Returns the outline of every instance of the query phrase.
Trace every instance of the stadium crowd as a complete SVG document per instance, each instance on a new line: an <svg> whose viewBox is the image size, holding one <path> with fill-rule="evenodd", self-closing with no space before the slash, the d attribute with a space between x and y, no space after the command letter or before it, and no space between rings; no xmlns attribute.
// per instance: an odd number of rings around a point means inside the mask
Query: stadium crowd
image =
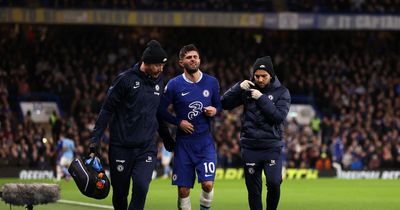
<svg viewBox="0 0 400 210"><path fill-rule="evenodd" d="M194 42L202 54L202 70L218 78L222 93L235 83L249 77L249 71L255 59L263 55L272 55L278 77L291 92L295 105L297 98L306 99L317 111L318 115L306 126L293 119L287 121L285 129L285 167L331 169L333 161L341 164L343 168L356 170L367 169L400 168L400 41L398 32L322 32L303 31L297 32L229 29L175 28L135 28L82 26L68 27L56 26L2 25L0 31L0 166L18 166L40 168L48 168L54 165L56 143L61 133L70 136L75 142L77 155L87 155L90 133L109 85L119 72L137 62L146 42L152 38L160 40L170 57L165 71L167 79L182 72L177 65L178 50L185 44ZM217 147L219 167L241 167L239 144L241 108L229 112L225 111L214 121L213 132ZM57 98L62 112L60 116L54 113L49 120L52 137L45 141L46 126L34 123L28 114L24 119L19 112L18 102L22 100L39 100L49 96ZM102 158L107 162L108 136L106 131L102 148Z"/></svg>
<svg viewBox="0 0 400 210"><path fill-rule="evenodd" d="M373 13L384 14L382 13L397 14L400 12L400 0L384 0L386 1L372 0L368 1L364 0L330 0L326 1L316 0L287 0L283 1L265 0L192 0L188 1L172 0L168 1L146 0L88 0L84 1L78 0L20 0L16 1L10 0L0 0L0 6L7 7L27 7L34 8L38 7L53 8L96 8L142 10L160 10L209 11L241 11L264 12L280 12L284 11L299 12L313 12L336 13Z"/></svg>

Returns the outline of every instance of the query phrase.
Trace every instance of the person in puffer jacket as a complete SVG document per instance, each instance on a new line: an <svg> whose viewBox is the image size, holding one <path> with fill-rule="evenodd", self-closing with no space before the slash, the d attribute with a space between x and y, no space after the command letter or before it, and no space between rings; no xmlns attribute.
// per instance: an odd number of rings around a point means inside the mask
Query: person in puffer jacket
<svg viewBox="0 0 400 210"><path fill-rule="evenodd" d="M156 165L157 157L156 130L158 129L160 136L164 141L165 145L169 145L173 148L174 141L170 134L167 125L157 115L158 108L164 88L162 74L164 66L167 61L167 55L159 42L155 40L152 40L147 43L147 47L143 52L141 60L132 67L126 70L117 76L108 90L107 97L104 102L95 124L91 136L89 148L91 158L100 153L99 146L105 129L109 124L110 135L108 157L109 158L111 183L113 191L113 197L112 199L114 210L143 210L150 183L152 179L152 175ZM130 202L128 198L131 181L132 183L132 190Z"/></svg>
<svg viewBox="0 0 400 210"><path fill-rule="evenodd" d="M265 173L267 185L267 210L276 210L278 205L280 196L280 187L282 180L282 161L281 152L284 144L283 139L283 135L284 123L290 108L291 100L290 94L287 88L282 85L275 74L272 62L270 56L266 56L257 59L254 64L252 69L251 80L246 80L237 83L221 96L222 109L230 110L241 105L244 106L240 141L241 153L244 166L245 178L248 194L248 202L251 210L262 210L262 170Z"/></svg>

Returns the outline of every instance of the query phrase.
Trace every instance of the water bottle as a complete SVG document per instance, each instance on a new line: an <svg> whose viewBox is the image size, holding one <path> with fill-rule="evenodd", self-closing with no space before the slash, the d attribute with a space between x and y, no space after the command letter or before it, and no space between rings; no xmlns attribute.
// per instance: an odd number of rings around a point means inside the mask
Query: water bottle
<svg viewBox="0 0 400 210"><path fill-rule="evenodd" d="M103 167L102 166L99 158L98 157L94 157L94 161L93 160L92 168L97 172L103 171ZM93 158L89 158L91 159L87 159L85 162L86 165L90 165L90 164L93 159Z"/></svg>

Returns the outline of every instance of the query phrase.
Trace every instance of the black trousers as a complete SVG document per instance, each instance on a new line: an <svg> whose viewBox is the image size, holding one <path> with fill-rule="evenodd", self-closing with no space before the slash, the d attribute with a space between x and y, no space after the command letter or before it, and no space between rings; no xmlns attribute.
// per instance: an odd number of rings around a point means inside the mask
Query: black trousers
<svg viewBox="0 0 400 210"><path fill-rule="evenodd" d="M249 206L251 210L262 210L262 202L261 198L262 192L262 171L264 171L266 177L267 195L267 210L276 210L279 202L280 194L280 187L282 180L282 166L281 147L277 148L273 148L266 150L255 150L243 149L241 150L244 167L245 178L248 195L248 200Z"/></svg>
<svg viewBox="0 0 400 210"><path fill-rule="evenodd" d="M146 197L152 177L152 174L156 164L156 152L155 148L148 149L128 148L110 145L109 151L110 173L111 184L113 189L113 196L112 201L115 210L143 210L144 208ZM133 183L132 194L129 209L127 200L131 179Z"/></svg>

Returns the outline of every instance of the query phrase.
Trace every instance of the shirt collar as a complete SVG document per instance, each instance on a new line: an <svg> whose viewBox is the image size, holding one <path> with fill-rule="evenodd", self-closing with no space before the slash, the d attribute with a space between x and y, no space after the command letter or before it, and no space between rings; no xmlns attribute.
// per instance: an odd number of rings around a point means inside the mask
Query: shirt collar
<svg viewBox="0 0 400 210"><path fill-rule="evenodd" d="M185 75L184 72L182 75L185 81L189 83L194 83L193 81L189 80ZM200 75L199 79L195 82L195 83L199 83L197 82L201 81L202 77L203 77L203 74L199 69Z"/></svg>

